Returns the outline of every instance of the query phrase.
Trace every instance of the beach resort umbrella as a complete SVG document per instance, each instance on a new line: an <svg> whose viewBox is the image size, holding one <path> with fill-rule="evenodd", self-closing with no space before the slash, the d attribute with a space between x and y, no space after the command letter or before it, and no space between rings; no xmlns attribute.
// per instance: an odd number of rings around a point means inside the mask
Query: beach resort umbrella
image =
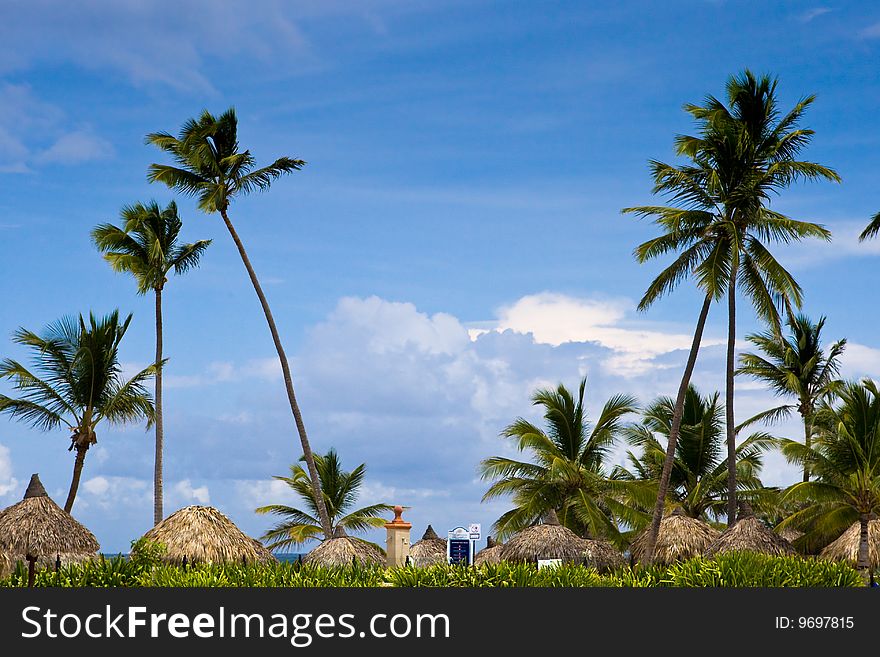
<svg viewBox="0 0 880 657"><path fill-rule="evenodd" d="M474 565L489 564L496 564L502 562L501 553L504 545L496 542L491 536L487 538L487 546L476 554L474 558Z"/></svg>
<svg viewBox="0 0 880 657"><path fill-rule="evenodd" d="M332 538L324 541L305 556L304 563L308 564L331 567L341 567L350 566L356 563L360 565L385 565L386 559L384 551L376 545L363 540L349 537L341 526L337 526Z"/></svg>
<svg viewBox="0 0 880 657"><path fill-rule="evenodd" d="M599 570L608 570L624 563L622 557L611 545L604 541L583 539L567 528L560 525L556 512L552 510L546 514L542 523L521 530L506 543L500 553L500 560L514 562L536 562L540 560L559 559L571 563L584 563L595 567Z"/></svg>
<svg viewBox="0 0 880 657"><path fill-rule="evenodd" d="M839 561L847 561L856 566L857 562L861 528L859 522L855 522L837 539L824 548L819 555L825 559ZM872 570L880 567L880 519L873 519L868 522L869 563Z"/></svg>
<svg viewBox="0 0 880 657"><path fill-rule="evenodd" d="M708 546L704 554L709 557L722 553L738 551L746 551L774 555L793 555L797 552L790 542L769 528L755 517L749 505L743 504L737 519L733 525L729 527Z"/></svg>
<svg viewBox="0 0 880 657"><path fill-rule="evenodd" d="M190 564L203 562L212 563L264 563L270 561L275 561L275 557L260 543L242 532L229 518L214 507L193 505L182 508L166 518L147 532L142 538L146 540L163 544L166 550L162 558L166 563L181 564L185 561Z"/></svg>
<svg viewBox="0 0 880 657"><path fill-rule="evenodd" d="M37 474L33 474L22 501L4 510L0 516L0 552L4 552L10 565L20 560L27 560L29 573L28 586L33 585L37 561L46 565L53 565L59 561L65 563L76 562L95 557L99 547L98 541L90 531L57 505L47 494Z"/></svg>
<svg viewBox="0 0 880 657"><path fill-rule="evenodd" d="M687 516L681 507L677 507L671 513L662 519L657 536L654 553L654 563L667 565L681 560L685 560L702 555L712 542L722 533L700 519ZM630 547L630 551L633 561L642 562L648 539L648 533L645 529L634 539Z"/></svg>
<svg viewBox="0 0 880 657"><path fill-rule="evenodd" d="M413 544L410 549L410 555L413 565L420 567L425 567L437 564L443 564L447 563L447 545L446 540L440 538L436 533L431 525L428 525L427 529L420 540Z"/></svg>

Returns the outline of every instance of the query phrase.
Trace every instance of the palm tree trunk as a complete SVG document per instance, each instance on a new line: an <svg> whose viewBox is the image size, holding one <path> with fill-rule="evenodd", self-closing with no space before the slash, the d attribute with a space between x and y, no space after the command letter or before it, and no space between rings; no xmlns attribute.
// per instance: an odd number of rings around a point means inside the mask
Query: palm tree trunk
<svg viewBox="0 0 880 657"><path fill-rule="evenodd" d="M804 428L804 445L808 453L811 447L811 442L812 424L810 415L806 414L803 416ZM808 482L810 478L809 467L805 461L803 469L803 481Z"/></svg>
<svg viewBox="0 0 880 657"><path fill-rule="evenodd" d="M88 450L88 445L79 445L75 447L76 453L72 479L67 499L64 508L67 513L71 513L72 509L77 493L79 485L85 457Z"/></svg>
<svg viewBox="0 0 880 657"><path fill-rule="evenodd" d="M736 317L736 290L737 268L735 263L731 269L728 290L728 332L726 374L726 429L728 461L728 526L732 526L736 519L736 511L737 507L736 494L736 428L734 414L734 383L735 361Z"/></svg>
<svg viewBox="0 0 880 657"><path fill-rule="evenodd" d="M664 462L659 484L658 493L648 537L643 563L650 565L653 561L654 551L665 504L677 442L680 431L686 394L694 369L706 321L712 300L711 296L707 295L704 300L695 330L693 339L685 369L677 395Z"/></svg>
<svg viewBox="0 0 880 657"><path fill-rule="evenodd" d="M225 210L220 211L225 224L237 247L264 312L280 362L287 394L302 446L304 456L315 495L317 505L317 509L323 532L326 538L332 537L332 527L327 510L313 454L311 449L299 406L295 396L289 365L270 308L254 270L247 255L246 251Z"/></svg>
<svg viewBox="0 0 880 657"><path fill-rule="evenodd" d="M155 403L156 413L155 436L154 487L154 526L163 520L164 515L163 504L163 459L164 437L162 387L163 333L162 310L162 288L155 288L156 353L155 362L157 367L155 381Z"/></svg>
<svg viewBox="0 0 880 657"><path fill-rule="evenodd" d="M858 552L857 569L866 585L869 585L870 579L869 542L869 520L870 516L867 514L860 514L860 536Z"/></svg>

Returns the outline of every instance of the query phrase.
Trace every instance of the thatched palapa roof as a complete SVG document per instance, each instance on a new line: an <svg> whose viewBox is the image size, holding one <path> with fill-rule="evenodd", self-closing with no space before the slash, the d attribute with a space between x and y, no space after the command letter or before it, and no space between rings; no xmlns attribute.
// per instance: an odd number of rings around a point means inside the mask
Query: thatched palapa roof
<svg viewBox="0 0 880 657"><path fill-rule="evenodd" d="M560 525L555 512L551 510L545 517L543 522L520 531L505 544L500 552L500 560L515 562L533 562L546 559L558 559L572 563L586 563L595 567L599 570L607 570L624 564L622 557L611 545L604 541L582 539L569 529Z"/></svg>
<svg viewBox="0 0 880 657"><path fill-rule="evenodd" d="M705 552L705 556L713 556L720 553L739 551L746 551L774 555L796 555L796 549L784 538L769 528L756 518L748 505L742 505L740 513L735 523L727 529L709 545Z"/></svg>
<svg viewBox="0 0 880 657"><path fill-rule="evenodd" d="M699 519L687 516L681 508L677 507L672 513L664 517L661 522L654 551L654 563L667 565L680 560L684 560L702 555L712 542L720 536L721 532ZM635 561L641 561L645 555L648 539L649 528L639 533L630 546L631 555Z"/></svg>
<svg viewBox="0 0 880 657"><path fill-rule="evenodd" d="M410 556L415 566L420 567L425 567L437 564L445 564L447 561L447 547L446 540L440 538L436 533L431 525L429 525L421 539L412 545L410 549Z"/></svg>
<svg viewBox="0 0 880 657"><path fill-rule="evenodd" d="M858 552L861 535L860 522L855 522L837 539L827 546L821 551L820 556L825 559L847 561L855 565L858 559ZM872 569L880 568L880 519L873 519L868 522L868 542L869 562Z"/></svg>
<svg viewBox="0 0 880 657"><path fill-rule="evenodd" d="M332 538L324 541L305 556L304 563L323 566L338 567L352 566L355 562L359 565L385 565L386 558L383 550L373 543L347 536L342 527L337 527Z"/></svg>
<svg viewBox="0 0 880 657"><path fill-rule="evenodd" d="M274 561L275 557L261 544L245 534L225 515L214 507L194 505L182 508L163 520L144 535L144 539L164 544L166 548L163 560L170 563L181 564L186 557L187 563L261 562Z"/></svg>
<svg viewBox="0 0 880 657"><path fill-rule="evenodd" d="M8 568L17 561L32 558L42 565L54 565L58 558L63 563L78 562L95 557L99 547L98 541L90 531L61 508L48 496L37 474L33 474L22 501L4 510L0 515L0 552L5 553Z"/></svg>
<svg viewBox="0 0 880 657"><path fill-rule="evenodd" d="M476 554L474 558L474 563L475 565L500 563L502 561L501 557L501 553L504 546L502 543L496 543L491 536L487 538L487 546Z"/></svg>

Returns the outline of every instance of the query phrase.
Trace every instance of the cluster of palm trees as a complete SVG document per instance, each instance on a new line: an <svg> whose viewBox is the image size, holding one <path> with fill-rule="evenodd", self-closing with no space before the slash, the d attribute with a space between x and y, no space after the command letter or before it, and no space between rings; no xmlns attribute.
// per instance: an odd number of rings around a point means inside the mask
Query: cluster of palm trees
<svg viewBox="0 0 880 657"><path fill-rule="evenodd" d="M583 415L583 381L577 401L564 387L536 392L534 402L545 408L546 432L520 418L502 434L517 441L518 449L532 453L535 463L495 457L482 462L483 478L495 479L485 498L511 493L516 506L497 521L496 527L503 536L537 519L545 508L554 507L574 530L603 535L619 543L627 541L619 527L648 528L646 559L650 563L663 511L675 500L693 515L726 516L728 525L736 521L738 496L764 507L794 505L784 521L808 529L815 541L839 531L843 523L857 519L862 522L865 567L867 563L867 521L880 510L880 430L873 410L880 402L873 382L838 382L839 357L846 344L842 339L823 352L819 340L825 318L816 323L797 313L802 304L803 290L768 248L771 243L788 244L810 238L830 240L832 234L820 224L793 219L769 208L769 199L797 181L841 180L831 168L799 158L814 132L799 125L815 97L805 97L783 114L777 105L777 80L748 71L728 79L725 102L709 95L703 103L684 106L696 122L697 134L676 137L675 147L684 164L650 161L655 193L666 196L671 204L624 208L623 212L652 218L662 233L634 249L639 263L667 255L674 259L652 282L638 305L643 311L690 278L704 297L676 399L660 398L647 407L640 425L623 427L619 416L636 410L627 396L610 399L595 425L588 426ZM703 397L690 385L710 308L725 299L727 304L728 330L723 423L718 395ZM733 411L736 373L755 377L792 401L737 425ZM781 443L784 455L803 466L803 481L777 496L758 481L762 451ZM737 295L743 294L768 330L747 338L763 353L742 355L738 369L735 352ZM738 441L738 433L747 425L778 420L796 409L804 420L804 442L778 441L763 432ZM618 467L608 472L601 462L616 432L642 451L630 456L633 472ZM880 234L880 213L861 234L863 240Z"/></svg>
<svg viewBox="0 0 880 657"><path fill-rule="evenodd" d="M182 223L174 200L163 209L156 202L138 203L122 208L121 225L101 224L92 231L92 240L114 270L134 276L139 295L152 291L155 296L156 348L154 363L126 380L119 362L119 345L131 321L131 314L121 320L117 310L102 318L65 317L38 334L22 328L14 334L15 342L30 347L34 365L29 368L12 358L0 361L0 376L10 381L18 396L0 395L0 411L46 432L64 425L72 431L70 449L75 452L74 470L65 510L72 511L87 451L97 441L96 428L99 423L119 424L144 421L155 426L154 525L163 519L163 458L162 373L166 362L163 356L162 295L169 273L181 274L197 266L211 240L180 243ZM148 134L145 140L171 156L173 165L155 163L149 166L148 179L197 198L199 209L207 213L219 213L237 248L261 304L281 364L286 390L313 488L321 491L317 468L294 391L289 365L267 300L243 244L230 219L229 207L237 197L268 189L276 178L303 168L304 161L283 156L267 166L258 167L250 151L240 149L237 138L237 117L231 109L216 117L205 110L198 119L186 120L177 137L165 132ZM315 504L321 528L329 536L332 532L324 497L318 493ZM149 379L155 379L154 397L146 387Z"/></svg>

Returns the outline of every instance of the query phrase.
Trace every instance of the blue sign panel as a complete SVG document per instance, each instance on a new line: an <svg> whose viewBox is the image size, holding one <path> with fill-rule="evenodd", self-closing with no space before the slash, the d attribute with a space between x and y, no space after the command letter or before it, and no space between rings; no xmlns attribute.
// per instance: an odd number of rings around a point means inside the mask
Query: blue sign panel
<svg viewBox="0 0 880 657"><path fill-rule="evenodd" d="M449 564L470 565L471 547L471 543L469 539L450 539L448 542Z"/></svg>

